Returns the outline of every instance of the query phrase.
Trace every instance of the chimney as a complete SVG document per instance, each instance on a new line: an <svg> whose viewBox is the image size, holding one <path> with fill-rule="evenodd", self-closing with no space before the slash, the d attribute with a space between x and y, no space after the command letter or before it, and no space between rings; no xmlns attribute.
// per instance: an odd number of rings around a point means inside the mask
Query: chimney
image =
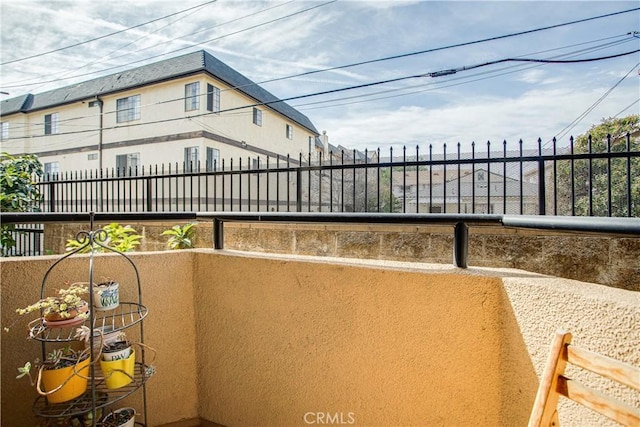
<svg viewBox="0 0 640 427"><path fill-rule="evenodd" d="M329 153L329 145L327 131L323 129L322 133L323 134L319 137L321 142L322 142L323 148L325 155L328 155Z"/></svg>

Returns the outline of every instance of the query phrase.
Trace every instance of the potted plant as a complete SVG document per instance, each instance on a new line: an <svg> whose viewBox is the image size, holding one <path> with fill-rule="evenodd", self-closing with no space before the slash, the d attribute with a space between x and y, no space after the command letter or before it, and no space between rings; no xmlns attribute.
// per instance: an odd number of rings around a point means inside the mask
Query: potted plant
<svg viewBox="0 0 640 427"><path fill-rule="evenodd" d="M102 360L107 361L113 361L127 359L131 354L131 344L125 340L116 341L105 344L102 350Z"/></svg>
<svg viewBox="0 0 640 427"><path fill-rule="evenodd" d="M94 297L93 302L94 307L98 310L103 311L114 309L119 306L119 283L110 279L106 279L106 280L93 286L93 293Z"/></svg>
<svg viewBox="0 0 640 427"><path fill-rule="evenodd" d="M167 246L171 249L175 250L184 249L189 249L194 247L193 240L195 236L195 223L190 223L182 226L178 225L174 225L171 229L166 230L162 232L162 236L167 235L172 236L168 239Z"/></svg>
<svg viewBox="0 0 640 427"><path fill-rule="evenodd" d="M102 360L100 360L101 369L105 378L105 383L108 389L117 389L125 386L132 382L134 378L135 364L135 352L132 348L132 344L126 340L113 342L106 345L102 348Z"/></svg>
<svg viewBox="0 0 640 427"><path fill-rule="evenodd" d="M77 351L68 346L64 348L52 350L47 356L46 360L42 362L36 360L34 364L38 370L35 382L31 375L32 364L28 362L22 367L18 368L19 374L16 378L29 377L32 385L35 385L39 394L46 397L49 403L60 403L75 399L86 391L90 359L87 351Z"/></svg>
<svg viewBox="0 0 640 427"><path fill-rule="evenodd" d="M135 423L135 409L131 407L126 407L118 409L107 414L103 420L101 425L104 427L133 427Z"/></svg>
<svg viewBox="0 0 640 427"><path fill-rule="evenodd" d="M58 289L58 295L45 297L26 307L16 309L16 313L21 316L39 310L42 314L42 319L44 326L52 328L77 325L82 323L89 317L88 304L81 296L88 293L88 289L85 283L74 283L69 285L66 289ZM4 329L8 331L9 327Z"/></svg>
<svg viewBox="0 0 640 427"><path fill-rule="evenodd" d="M126 341L126 336L125 332L115 329L113 325L106 325L104 326L93 328L93 347L92 356L94 360L100 358L100 354L102 354L102 349L108 345L118 341ZM88 347L90 340L89 335L90 331L88 327L83 326L77 330L76 338L80 340L84 340Z"/></svg>

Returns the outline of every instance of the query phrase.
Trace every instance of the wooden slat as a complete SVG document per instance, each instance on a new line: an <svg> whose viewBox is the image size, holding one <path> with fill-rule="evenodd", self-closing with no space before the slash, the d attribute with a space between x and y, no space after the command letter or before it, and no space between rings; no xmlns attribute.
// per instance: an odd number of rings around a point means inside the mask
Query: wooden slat
<svg viewBox="0 0 640 427"><path fill-rule="evenodd" d="M567 361L572 364L618 382L636 390L640 390L640 369L625 363L594 352L570 344L567 348Z"/></svg>
<svg viewBox="0 0 640 427"><path fill-rule="evenodd" d="M552 422L560 394L556 392L558 376L564 373L566 362L565 348L572 338L571 334L565 331L558 331L552 344L546 365L541 379L528 425L530 427L552 426Z"/></svg>
<svg viewBox="0 0 640 427"><path fill-rule="evenodd" d="M562 395L585 406L621 424L628 426L636 426L640 425L640 410L582 385L576 381L560 376L557 383L557 392Z"/></svg>

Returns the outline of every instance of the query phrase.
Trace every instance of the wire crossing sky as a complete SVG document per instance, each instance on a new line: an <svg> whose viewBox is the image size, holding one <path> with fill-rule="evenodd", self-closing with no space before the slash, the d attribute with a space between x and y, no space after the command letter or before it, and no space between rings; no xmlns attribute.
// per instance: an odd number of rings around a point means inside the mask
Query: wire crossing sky
<svg viewBox="0 0 640 427"><path fill-rule="evenodd" d="M148 0L133 3L117 0L108 2L18 0L0 3L0 80L1 100L29 92L37 93L201 49L207 51L308 115L319 130L326 130L332 144L361 149L394 146L406 146L493 140L511 140L534 144L539 137L546 141L568 127L577 136L602 119L619 113L638 114L639 73L624 77L639 59L640 10L636 1L529 2L395 1L202 1L173 2ZM215 120L207 124L215 132ZM245 114L238 110L226 114Z"/></svg>

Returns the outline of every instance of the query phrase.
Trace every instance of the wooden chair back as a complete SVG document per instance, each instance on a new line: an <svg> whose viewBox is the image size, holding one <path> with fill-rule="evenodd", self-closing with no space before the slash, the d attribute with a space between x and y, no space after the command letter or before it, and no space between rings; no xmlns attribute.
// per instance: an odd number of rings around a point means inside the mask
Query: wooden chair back
<svg viewBox="0 0 640 427"><path fill-rule="evenodd" d="M570 399L614 420L622 425L633 426L640 426L640 409L627 404L583 385L565 375L565 370L567 363L590 371L634 389L640 391L640 369L625 363L571 344L572 337L571 333L564 331L558 331L553 341L549 356L540 383L529 422L529 427L558 426L557 404L560 396Z"/></svg>

